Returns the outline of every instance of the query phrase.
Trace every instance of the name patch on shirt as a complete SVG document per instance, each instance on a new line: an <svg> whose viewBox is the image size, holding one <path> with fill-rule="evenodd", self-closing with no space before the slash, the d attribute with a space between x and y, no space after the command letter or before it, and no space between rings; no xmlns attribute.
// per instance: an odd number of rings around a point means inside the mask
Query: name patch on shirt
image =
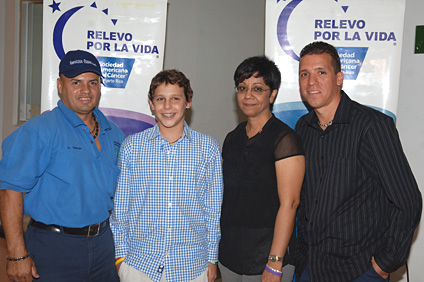
<svg viewBox="0 0 424 282"><path fill-rule="evenodd" d="M116 156L117 158L119 155L119 154L121 143L120 143L116 141L114 141L115 150Z"/></svg>
<svg viewBox="0 0 424 282"><path fill-rule="evenodd" d="M81 147L71 146L73 147L69 146L68 145L68 149L81 150L82 148Z"/></svg>

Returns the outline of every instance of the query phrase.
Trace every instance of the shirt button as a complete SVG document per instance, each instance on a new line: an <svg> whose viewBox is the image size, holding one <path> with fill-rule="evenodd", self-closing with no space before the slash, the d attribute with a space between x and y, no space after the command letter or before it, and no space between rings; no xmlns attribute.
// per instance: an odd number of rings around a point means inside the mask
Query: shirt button
<svg viewBox="0 0 424 282"><path fill-rule="evenodd" d="M168 154L172 153L168 150L167 153Z"/></svg>
<svg viewBox="0 0 424 282"><path fill-rule="evenodd" d="M168 207L172 207L172 203L168 203Z"/></svg>
<svg viewBox="0 0 424 282"><path fill-rule="evenodd" d="M162 265L160 265L158 269L158 272L161 273L163 272L164 266Z"/></svg>
<svg viewBox="0 0 424 282"><path fill-rule="evenodd" d="M168 228L168 232L171 232L171 228Z"/></svg>
<svg viewBox="0 0 424 282"><path fill-rule="evenodd" d="M167 253L164 255L169 256L169 252L165 252Z"/></svg>
<svg viewBox="0 0 424 282"><path fill-rule="evenodd" d="M319 157L321 158L322 161L324 158L324 156Z"/></svg>
<svg viewBox="0 0 424 282"><path fill-rule="evenodd" d="M173 176L171 176L170 175L169 180L172 180L173 178Z"/></svg>

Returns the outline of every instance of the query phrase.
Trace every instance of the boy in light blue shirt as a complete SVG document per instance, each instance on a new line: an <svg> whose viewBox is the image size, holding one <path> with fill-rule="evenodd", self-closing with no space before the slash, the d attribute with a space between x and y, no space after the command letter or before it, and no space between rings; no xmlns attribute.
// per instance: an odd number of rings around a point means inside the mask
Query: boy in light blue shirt
<svg viewBox="0 0 424 282"><path fill-rule="evenodd" d="M129 137L124 142L121 149L119 160L120 173L114 201L114 209L111 219L111 226L115 241L116 261L121 281L187 281L213 281L217 276L218 245L220 238L220 214L223 188L220 149L217 141L211 137L189 128L184 120L186 110L191 107L193 94L189 81L182 72L175 70L166 70L157 74L152 80L149 93L149 103L158 123L154 127Z"/></svg>

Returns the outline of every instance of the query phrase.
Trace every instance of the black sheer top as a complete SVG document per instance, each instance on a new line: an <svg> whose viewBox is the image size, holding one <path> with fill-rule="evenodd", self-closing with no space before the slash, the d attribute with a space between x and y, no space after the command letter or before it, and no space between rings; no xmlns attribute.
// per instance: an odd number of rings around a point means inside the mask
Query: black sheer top
<svg viewBox="0 0 424 282"><path fill-rule="evenodd" d="M280 205L278 195L275 162L285 158L304 154L300 139L292 129L273 115L264 126L261 132L251 138L246 137L246 122L239 124L236 129L229 133L224 141L223 154L224 193L221 217L221 231L222 235L219 248L219 261L225 266L238 274L253 275L261 275L267 262L272 241L276 216Z"/></svg>

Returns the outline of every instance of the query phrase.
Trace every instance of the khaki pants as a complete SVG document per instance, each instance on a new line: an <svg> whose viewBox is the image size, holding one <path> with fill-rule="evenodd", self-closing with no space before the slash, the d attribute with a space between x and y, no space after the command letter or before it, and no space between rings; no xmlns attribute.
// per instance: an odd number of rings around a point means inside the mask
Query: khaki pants
<svg viewBox="0 0 424 282"><path fill-rule="evenodd" d="M219 267L222 279L222 282L261 282L262 276L263 275L240 275L230 270L220 263L219 262ZM293 280L294 271L295 267L292 265L287 265L282 268L283 273L283 277L281 278L281 282L292 282Z"/></svg>
<svg viewBox="0 0 424 282"><path fill-rule="evenodd" d="M119 270L119 277L121 282L153 282L147 275L140 271L128 265L124 262L122 262L122 263ZM202 274L190 282L206 282L208 281L207 276L207 268ZM160 282L166 282L166 274L164 270Z"/></svg>

